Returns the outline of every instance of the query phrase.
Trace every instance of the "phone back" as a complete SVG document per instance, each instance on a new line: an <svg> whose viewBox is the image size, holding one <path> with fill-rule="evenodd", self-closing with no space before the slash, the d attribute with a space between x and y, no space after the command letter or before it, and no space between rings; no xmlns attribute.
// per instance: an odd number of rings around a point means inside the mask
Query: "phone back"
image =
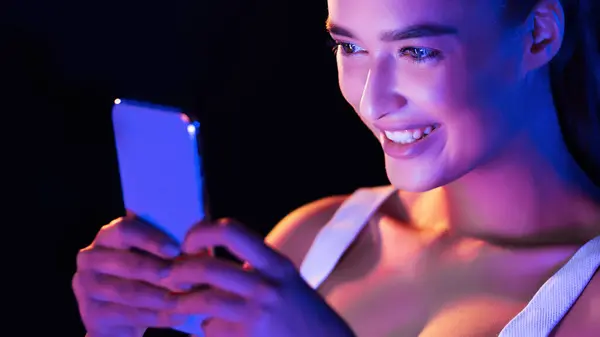
<svg viewBox="0 0 600 337"><path fill-rule="evenodd" d="M156 106L133 101L116 100L112 113L115 138L125 207L141 218L172 236L180 244L191 226L205 217L202 165L198 142L199 124L190 120L188 116L172 108Z"/></svg>

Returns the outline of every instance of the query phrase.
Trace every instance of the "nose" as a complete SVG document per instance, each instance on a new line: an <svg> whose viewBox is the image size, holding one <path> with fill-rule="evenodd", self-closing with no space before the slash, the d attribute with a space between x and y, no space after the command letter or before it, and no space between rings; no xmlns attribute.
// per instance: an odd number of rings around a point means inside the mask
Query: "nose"
<svg viewBox="0 0 600 337"><path fill-rule="evenodd" d="M375 121L392 112L399 110L407 104L406 98L402 95L398 93L397 86L398 83L395 61L392 57L386 59L380 60L374 63L368 72L361 99L359 108L361 116L368 121Z"/></svg>

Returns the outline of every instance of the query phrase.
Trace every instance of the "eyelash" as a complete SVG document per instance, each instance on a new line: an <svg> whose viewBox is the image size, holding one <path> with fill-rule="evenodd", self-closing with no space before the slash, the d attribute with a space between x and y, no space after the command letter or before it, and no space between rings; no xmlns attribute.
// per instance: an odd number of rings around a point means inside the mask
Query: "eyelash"
<svg viewBox="0 0 600 337"><path fill-rule="evenodd" d="M437 50L429 48L421 47L404 47L399 50L399 54L402 56L408 56L412 62L417 63L423 63L436 60L440 58L441 52ZM336 41L332 41L333 46L332 47L334 54L336 54L341 51L341 54L346 57L351 56L356 54L358 52L347 52L345 48L359 47L352 43ZM422 56L416 56L420 52L424 51L428 55Z"/></svg>

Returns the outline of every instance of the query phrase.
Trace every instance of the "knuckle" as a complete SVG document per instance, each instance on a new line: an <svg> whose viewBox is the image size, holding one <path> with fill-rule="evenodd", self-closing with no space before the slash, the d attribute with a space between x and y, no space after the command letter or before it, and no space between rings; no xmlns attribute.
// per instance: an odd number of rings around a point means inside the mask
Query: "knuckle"
<svg viewBox="0 0 600 337"><path fill-rule="evenodd" d="M120 236L124 237L128 237L136 235L138 235L140 231L139 232L139 227L136 222L122 220L115 224L115 227L116 231Z"/></svg>
<svg viewBox="0 0 600 337"><path fill-rule="evenodd" d="M96 238L105 237L103 236L111 235L115 230L117 228L124 222L124 218L118 218L113 220L107 224L103 225L98 232L98 233Z"/></svg>
<svg viewBox="0 0 600 337"><path fill-rule="evenodd" d="M118 218L113 220L107 224L103 225L98 232L96 236L92 245L98 243L109 242L114 240L116 235L117 237L120 235L119 232L123 224L127 222L124 218Z"/></svg>
<svg viewBox="0 0 600 337"><path fill-rule="evenodd" d="M76 268L79 270L83 270L87 268L90 264L89 265L90 253L91 249L88 247L81 249L76 256Z"/></svg>
<svg viewBox="0 0 600 337"><path fill-rule="evenodd" d="M104 236L108 233L112 231L114 227L118 225L119 222L116 220L114 220L109 223L102 226L99 230L96 236L97 238L100 237Z"/></svg>
<svg viewBox="0 0 600 337"><path fill-rule="evenodd" d="M222 225L218 227L218 236L220 236L222 241L228 241L234 238L236 233L236 232L232 225L228 224L224 225Z"/></svg>
<svg viewBox="0 0 600 337"><path fill-rule="evenodd" d="M101 264L99 263L103 261L104 249L99 247L89 246L79 250L76 256L76 266L77 270L83 270L81 271L90 270L95 270Z"/></svg>
<svg viewBox="0 0 600 337"><path fill-rule="evenodd" d="M241 226L238 222L234 220L229 218L224 218L226 219L221 219L218 223L218 227L220 228L222 235L223 235L229 238L230 237L236 234L242 230Z"/></svg>
<svg viewBox="0 0 600 337"><path fill-rule="evenodd" d="M109 222L106 226L113 226L118 224L119 223L123 222L128 218L124 217L118 217Z"/></svg>
<svg viewBox="0 0 600 337"><path fill-rule="evenodd" d="M127 241L127 239L138 234L140 232L139 227L136 222L126 218L121 217L121 218L116 219L101 228L96 238L96 241L101 240L113 241L114 240Z"/></svg>
<svg viewBox="0 0 600 337"><path fill-rule="evenodd" d="M236 221L231 218L222 218L217 221L217 223L218 225L224 227L232 225Z"/></svg>
<svg viewBox="0 0 600 337"><path fill-rule="evenodd" d="M76 272L73 276L71 280L71 285L72 289L75 294L75 296L79 298L81 293L83 289L83 285L81 281L81 274L78 272Z"/></svg>

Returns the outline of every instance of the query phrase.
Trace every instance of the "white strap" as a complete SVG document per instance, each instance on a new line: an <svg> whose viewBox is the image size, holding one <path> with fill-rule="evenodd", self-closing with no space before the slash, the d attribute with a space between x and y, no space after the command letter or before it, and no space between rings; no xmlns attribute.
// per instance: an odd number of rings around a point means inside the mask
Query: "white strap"
<svg viewBox="0 0 600 337"><path fill-rule="evenodd" d="M329 222L320 230L300 267L300 273L309 285L316 289L327 278L347 249L355 239L373 214L379 207L396 189L391 186L380 188L360 189L351 195L340 207Z"/></svg>
<svg viewBox="0 0 600 337"><path fill-rule="evenodd" d="M550 335L582 293L600 266L600 236L581 247L568 262L543 285L528 304L500 333L499 337L546 337Z"/></svg>

